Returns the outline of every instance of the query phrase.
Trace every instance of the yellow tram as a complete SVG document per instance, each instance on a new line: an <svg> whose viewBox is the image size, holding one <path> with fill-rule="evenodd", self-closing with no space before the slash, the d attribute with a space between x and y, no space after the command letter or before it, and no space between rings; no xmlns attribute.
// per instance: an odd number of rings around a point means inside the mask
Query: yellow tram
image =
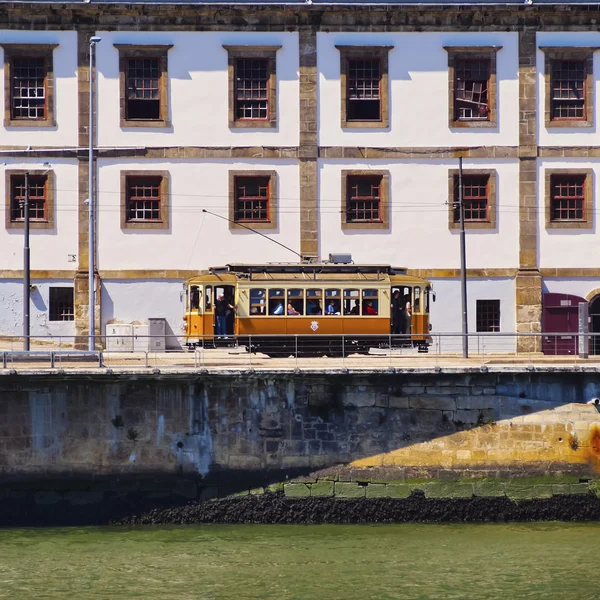
<svg viewBox="0 0 600 600"><path fill-rule="evenodd" d="M386 265L323 263L230 264L203 271L186 282L186 309L184 318L187 346L214 345L218 340L215 310L219 298L228 305L225 336L229 343L236 342L252 351L259 351L270 355L287 354L299 349L307 354L336 354L342 351L366 351L375 345L410 344L426 349L429 342L429 307L432 296L431 285L426 279L407 275L405 270ZM401 327L401 336L390 336L400 328L394 323L393 298L401 300L405 322Z"/></svg>

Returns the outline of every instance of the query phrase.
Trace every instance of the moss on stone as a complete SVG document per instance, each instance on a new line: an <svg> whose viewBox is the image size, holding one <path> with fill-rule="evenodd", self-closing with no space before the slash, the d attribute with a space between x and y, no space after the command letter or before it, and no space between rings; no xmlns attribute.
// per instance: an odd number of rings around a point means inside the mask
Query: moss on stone
<svg viewBox="0 0 600 600"><path fill-rule="evenodd" d="M303 483L290 483L284 485L284 490L285 496L290 497L310 497L310 489L308 485Z"/></svg>
<svg viewBox="0 0 600 600"><path fill-rule="evenodd" d="M362 498L366 496L366 486L361 486L354 482L335 482L335 494L336 498Z"/></svg>
<svg viewBox="0 0 600 600"><path fill-rule="evenodd" d="M392 484L386 486L387 497L394 498L408 498L411 494L414 488L414 486L410 484L402 483Z"/></svg>
<svg viewBox="0 0 600 600"><path fill-rule="evenodd" d="M474 489L472 484L464 483L435 482L424 485L425 496L428 498L472 498Z"/></svg>
<svg viewBox="0 0 600 600"><path fill-rule="evenodd" d="M374 484L372 483L367 486L366 491L366 498L376 498L387 497L387 486L384 484Z"/></svg>
<svg viewBox="0 0 600 600"><path fill-rule="evenodd" d="M332 497L334 494L334 481L320 481L313 484L310 487L311 496L322 497Z"/></svg>
<svg viewBox="0 0 600 600"><path fill-rule="evenodd" d="M506 482L490 479L484 479L473 483L473 495L479 497L502 497L506 495Z"/></svg>

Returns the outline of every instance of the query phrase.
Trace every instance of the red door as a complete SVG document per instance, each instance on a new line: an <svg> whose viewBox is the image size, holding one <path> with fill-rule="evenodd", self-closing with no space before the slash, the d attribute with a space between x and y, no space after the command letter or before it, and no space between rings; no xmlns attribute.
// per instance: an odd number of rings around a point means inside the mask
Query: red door
<svg viewBox="0 0 600 600"><path fill-rule="evenodd" d="M545 355L574 355L578 353L578 341L576 335L578 331L578 303L587 301L585 299L574 295L551 293L543 294L542 305L542 350Z"/></svg>

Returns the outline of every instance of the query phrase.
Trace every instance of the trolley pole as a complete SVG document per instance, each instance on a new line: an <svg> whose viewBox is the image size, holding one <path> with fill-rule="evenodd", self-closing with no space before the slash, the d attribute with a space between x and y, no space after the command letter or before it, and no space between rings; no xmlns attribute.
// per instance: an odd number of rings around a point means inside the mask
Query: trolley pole
<svg viewBox="0 0 600 600"><path fill-rule="evenodd" d="M26 352L30 350L30 232L29 209L29 172L25 172L24 179L24 196L23 205L24 227L23 272L23 348Z"/></svg>
<svg viewBox="0 0 600 600"><path fill-rule="evenodd" d="M462 322L462 339L463 358L468 358L468 318L467 295L466 255L466 241L464 215L463 180L462 175L462 157L459 157L459 198L460 230L461 285Z"/></svg>

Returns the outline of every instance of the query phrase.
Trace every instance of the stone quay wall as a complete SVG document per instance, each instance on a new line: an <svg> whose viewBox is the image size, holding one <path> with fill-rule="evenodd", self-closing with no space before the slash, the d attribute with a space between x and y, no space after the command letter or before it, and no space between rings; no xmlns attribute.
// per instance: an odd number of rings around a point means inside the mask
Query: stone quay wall
<svg viewBox="0 0 600 600"><path fill-rule="evenodd" d="M201 500L282 492L286 497L403 498L415 493L431 498L481 496L519 498L544 498L555 495L597 493L600 468L600 413L597 406L587 402L600 394L600 374L551 371L543 373L246 373L133 375L55 374L13 374L0 376L0 503L80 507L125 497L163 502Z"/></svg>

